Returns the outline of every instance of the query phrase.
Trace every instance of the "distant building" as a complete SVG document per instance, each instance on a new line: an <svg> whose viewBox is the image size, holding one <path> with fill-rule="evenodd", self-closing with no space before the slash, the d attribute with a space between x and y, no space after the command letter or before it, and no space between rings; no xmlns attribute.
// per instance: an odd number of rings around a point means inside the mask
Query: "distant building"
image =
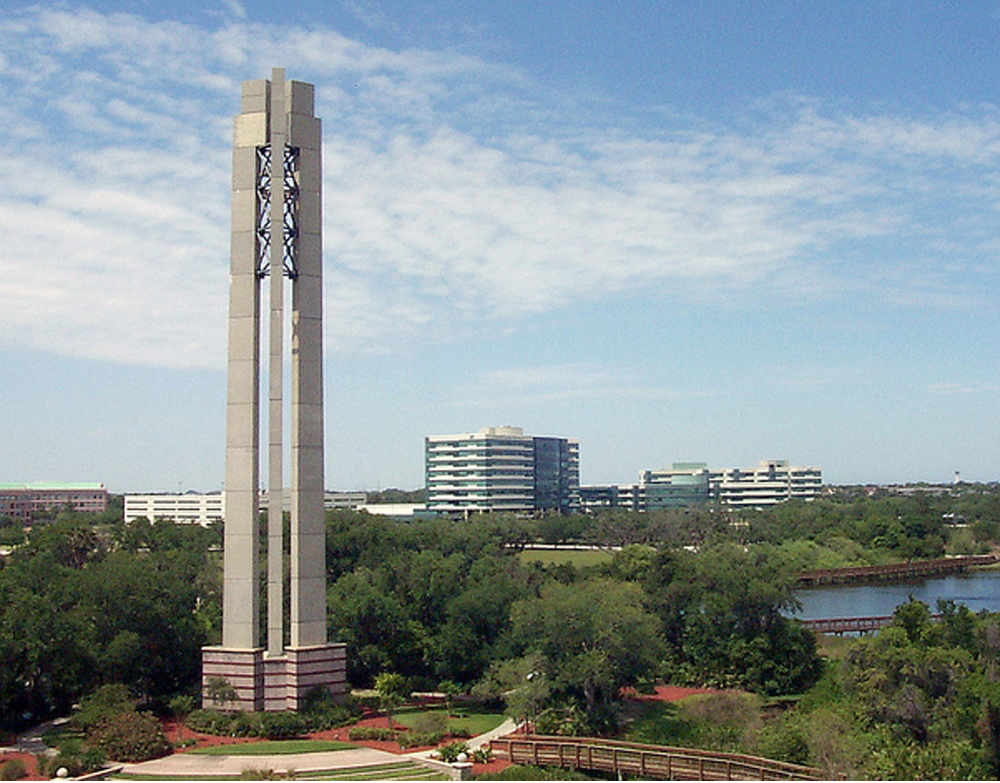
<svg viewBox="0 0 1000 783"><path fill-rule="evenodd" d="M224 493L219 492L207 494L189 492L181 494L159 493L149 494L125 494L124 499L124 519L127 524L139 518L145 518L151 521L166 519L185 524L199 524L204 526L224 520Z"/></svg>
<svg viewBox="0 0 1000 783"><path fill-rule="evenodd" d="M505 512L526 513L549 510L570 513L579 509L579 445L575 439L525 435L521 427L486 427L475 433L429 436L425 440L425 474L427 511L438 513Z"/></svg>
<svg viewBox="0 0 1000 783"><path fill-rule="evenodd" d="M710 469L705 462L677 462L670 468L641 471L639 484L590 486L580 487L582 509L591 512L610 507L639 511L686 507L711 501L734 507L766 507L791 499L812 500L823 490L821 468L791 466L787 460L766 460L751 468Z"/></svg>
<svg viewBox="0 0 1000 783"><path fill-rule="evenodd" d="M766 507L792 499L811 501L822 491L822 470L818 467L792 467L787 460L763 460L754 468L734 468L712 471L709 477L710 495L724 505L743 507Z"/></svg>
<svg viewBox="0 0 1000 783"><path fill-rule="evenodd" d="M675 462L670 469L646 470L641 473L640 482L643 510L651 510L685 507L707 502L710 489L710 473L706 463L695 463Z"/></svg>
<svg viewBox="0 0 1000 783"><path fill-rule="evenodd" d="M400 520L408 520L425 518L432 515L428 512L425 503L367 503L357 507L358 511L378 516L385 516Z"/></svg>
<svg viewBox="0 0 1000 783"><path fill-rule="evenodd" d="M66 507L76 511L101 513L107 510L107 491L103 483L56 483L37 482L24 484L0 484L0 517L7 517L29 525L39 513Z"/></svg>
<svg viewBox="0 0 1000 783"><path fill-rule="evenodd" d="M157 519L170 519L179 523L199 524L206 526L213 522L225 520L225 492L203 494L189 492L181 494L160 493L144 494L126 494L124 500L124 518L127 523L143 517L153 521ZM363 492L324 492L324 509L345 508L356 509L366 503L367 495ZM268 492L260 491L260 508L267 508ZM287 491L283 497L283 508L290 511L290 495Z"/></svg>

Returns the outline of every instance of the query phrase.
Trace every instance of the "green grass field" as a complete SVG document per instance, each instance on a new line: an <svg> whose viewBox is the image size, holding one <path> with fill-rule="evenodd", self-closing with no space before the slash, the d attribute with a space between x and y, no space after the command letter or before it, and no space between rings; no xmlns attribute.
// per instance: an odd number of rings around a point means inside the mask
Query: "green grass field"
<svg viewBox="0 0 1000 783"><path fill-rule="evenodd" d="M526 564L533 562L557 565L569 564L578 569L582 569L611 563L614 553L604 550L550 550L532 549L521 551L518 556L521 563Z"/></svg>
<svg viewBox="0 0 1000 783"><path fill-rule="evenodd" d="M504 721L505 717L502 713L472 711L461 708L456 708L451 716L447 717L447 727L449 731L464 729L473 737L487 732L497 727ZM404 711L394 714L394 719L411 729L415 728L428 717L445 716L445 708L435 708L410 711Z"/></svg>
<svg viewBox="0 0 1000 783"><path fill-rule="evenodd" d="M202 755L242 756L281 755L336 751L357 748L354 744L329 740L296 739L296 740L267 741L246 743L219 745L196 749L188 751L189 754Z"/></svg>

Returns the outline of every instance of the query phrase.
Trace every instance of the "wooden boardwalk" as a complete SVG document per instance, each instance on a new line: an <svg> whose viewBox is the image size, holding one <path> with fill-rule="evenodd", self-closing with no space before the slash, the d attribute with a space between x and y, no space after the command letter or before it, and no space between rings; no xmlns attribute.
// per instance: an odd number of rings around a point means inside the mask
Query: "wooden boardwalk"
<svg viewBox="0 0 1000 783"><path fill-rule="evenodd" d="M798 575L798 587L802 588L884 581L894 581L924 578L962 572L972 567L997 564L998 558L995 554L972 556L943 558L933 560L915 561L879 566L870 566L836 569L824 569L804 571Z"/></svg>
<svg viewBox="0 0 1000 783"><path fill-rule="evenodd" d="M875 631L889 624L893 619L893 615L863 617L798 620L798 622L806 629L816 633L840 635L846 633L865 633ZM938 622L941 618L941 614L932 614L931 619Z"/></svg>
<svg viewBox="0 0 1000 783"><path fill-rule="evenodd" d="M739 754L717 753L696 749L647 745L598 739L530 735L517 737L510 735L491 741L490 748L497 756L509 759L512 763L595 771L613 775L620 780L624 776L635 776L657 780L695 780L710 781L733 780L827 780L829 776L818 769Z"/></svg>

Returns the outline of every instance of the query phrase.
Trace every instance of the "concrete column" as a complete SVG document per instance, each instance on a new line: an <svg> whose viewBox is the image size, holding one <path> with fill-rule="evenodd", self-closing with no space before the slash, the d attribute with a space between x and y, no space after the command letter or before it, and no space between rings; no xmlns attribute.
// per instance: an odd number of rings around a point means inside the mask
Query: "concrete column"
<svg viewBox="0 0 1000 783"><path fill-rule="evenodd" d="M296 648L326 644L326 626L323 413L321 168L321 123L314 115L313 85L292 81L289 86L289 143L299 149L297 177L299 192L297 223L299 231L296 249L298 276L293 285L292 312L292 405L291 409L292 503L290 583L291 587L291 647Z"/></svg>
<svg viewBox="0 0 1000 783"><path fill-rule="evenodd" d="M268 473L269 479L267 580L268 584L268 655L280 655L284 649L283 598L283 508L284 486L283 472L284 450L283 444L284 384L284 310L283 235L285 202L284 179L284 156L287 136L286 103L284 70L275 68L272 72L270 99L271 186L269 223L270 243L270 297L269 368Z"/></svg>
<svg viewBox="0 0 1000 783"><path fill-rule="evenodd" d="M226 464L226 518L224 542L224 574L223 647L238 649L252 649L258 646L259 601L257 596L259 543L257 530L259 459L259 387L260 299L257 272L256 208L257 148L267 141L267 108L269 85L265 80L244 82L242 90L242 113L235 118L234 130L230 293L229 310Z"/></svg>

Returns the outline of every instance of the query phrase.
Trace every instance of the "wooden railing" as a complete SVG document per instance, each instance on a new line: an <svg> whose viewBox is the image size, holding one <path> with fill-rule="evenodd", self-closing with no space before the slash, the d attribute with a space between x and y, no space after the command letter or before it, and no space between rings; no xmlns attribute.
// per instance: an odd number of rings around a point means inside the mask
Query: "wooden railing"
<svg viewBox="0 0 1000 783"><path fill-rule="evenodd" d="M867 566L837 569L827 569L804 571L798 575L798 587L814 587L818 586L920 578L964 571L971 567L990 565L997 563L997 555L985 555L945 558L933 560L915 561L878 566Z"/></svg>
<svg viewBox="0 0 1000 783"><path fill-rule="evenodd" d="M493 753L514 763L545 767L550 766L603 772L617 776L628 775L660 780L826 780L830 777L819 769L738 754L718 753L695 749L647 745L590 738L575 738L532 735L522 736L509 735L501 739L491 740L490 747Z"/></svg>
<svg viewBox="0 0 1000 783"><path fill-rule="evenodd" d="M806 629L816 633L830 634L861 633L878 630L892 622L894 615L888 616L879 616L844 618L816 619L801 619L797 621ZM931 621L939 622L942 618L942 614L931 614Z"/></svg>

